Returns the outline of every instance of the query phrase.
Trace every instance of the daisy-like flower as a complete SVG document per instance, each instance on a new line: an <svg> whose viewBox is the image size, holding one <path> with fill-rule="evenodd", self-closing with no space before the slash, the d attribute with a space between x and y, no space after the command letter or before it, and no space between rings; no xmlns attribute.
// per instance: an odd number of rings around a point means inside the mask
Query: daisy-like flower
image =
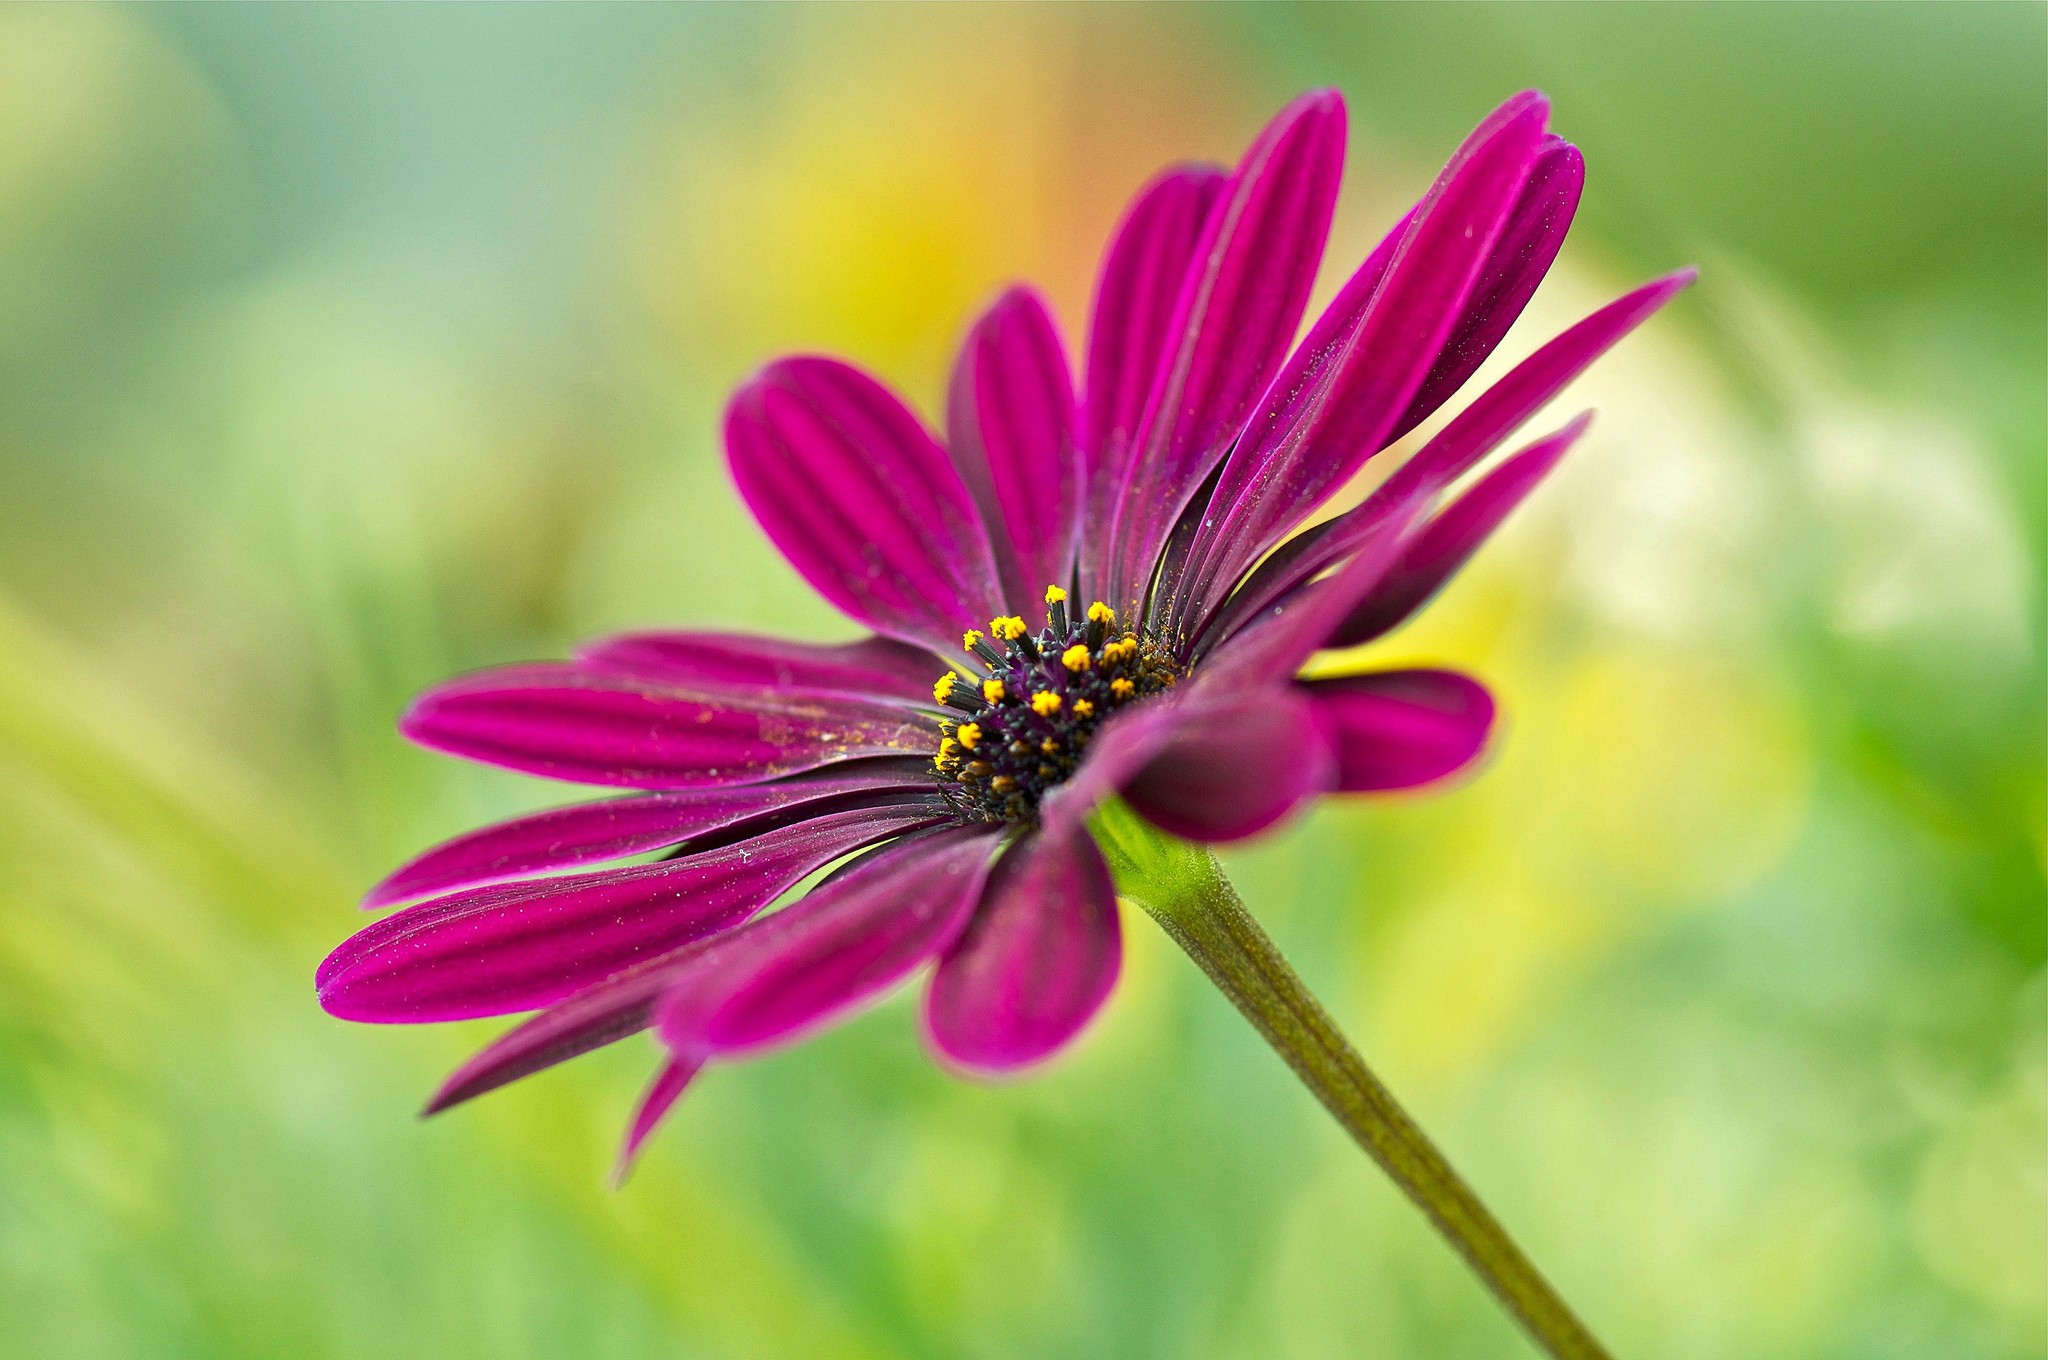
<svg viewBox="0 0 2048 1360"><path fill-rule="evenodd" d="M646 1028L667 1056L629 1127L628 1158L703 1065L755 1055L839 1019L924 969L923 1031L941 1060L972 1073L1003 1073L1046 1059L1079 1035L1116 983L1121 955L1118 895L1090 818L1111 797L1181 841L1226 842L1266 830L1313 796L1422 786L1460 771L1485 747L1494 706L1479 682L1441 669L1298 678L1312 654L1381 636L1428 599L1580 436L1584 415L1468 478L1574 376L1690 281L1689 271L1653 282L1586 317L1465 406L1354 510L1301 527L1371 459L1435 413L1495 348L1554 260L1581 196L1581 153L1546 130L1547 101L1525 92L1489 115L1296 345L1338 194L1346 133L1342 100L1326 91L1296 100L1261 133L1237 167L1172 167L1142 190L1120 224L1100 274L1078 394L1058 328L1036 292L1010 290L973 326L952 377L943 441L882 383L833 358L773 362L732 398L724 435L736 486L769 537L818 593L874 635L845 644L683 631L603 638L566 660L464 676L425 693L403 718L404 734L431 748L535 775L636 791L487 827L425 852L376 886L367 906L409 905L348 939L318 970L321 1004L347 1020L418 1023L537 1011L455 1074L429 1105L435 1111ZM829 868L804 897L763 914L782 894Z"/></svg>

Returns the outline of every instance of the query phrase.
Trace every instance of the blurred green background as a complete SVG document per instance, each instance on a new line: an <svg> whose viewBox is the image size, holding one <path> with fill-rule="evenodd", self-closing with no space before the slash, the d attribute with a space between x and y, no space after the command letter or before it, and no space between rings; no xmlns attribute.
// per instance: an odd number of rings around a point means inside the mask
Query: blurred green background
<svg viewBox="0 0 2048 1360"><path fill-rule="evenodd" d="M1442 796L1333 805L1230 861L1246 896L1393 1084L1620 1355L1971 1359L2044 1353L2044 202L2044 10L2040 5L1370 8L0 8L0 1352L11 1357L1490 1357L1528 1352L1458 1263L1141 916L1119 996L1077 1051L1027 1082L974 1087L934 1069L901 999L809 1045L702 1081L622 1193L604 1189L612 1145L653 1054L636 1040L423 1125L411 1116L440 1074L499 1028L357 1029L317 1011L310 974L377 873L433 839L569 792L408 750L392 723L409 694L457 668L561 652L585 634L659 622L848 634L772 554L730 492L713 436L722 393L764 357L800 347L851 353L932 409L965 319L1004 280L1041 279L1077 336L1096 254L1126 193L1168 158L1235 155L1270 110L1311 83L1344 88L1355 131L1327 290L1498 98L1540 84L1591 165L1581 224L1512 347L1651 273L1693 260L1706 281L1577 388L1602 418L1563 472L1427 616L1365 657L1465 665L1499 686L1508 720L1488 769Z"/></svg>

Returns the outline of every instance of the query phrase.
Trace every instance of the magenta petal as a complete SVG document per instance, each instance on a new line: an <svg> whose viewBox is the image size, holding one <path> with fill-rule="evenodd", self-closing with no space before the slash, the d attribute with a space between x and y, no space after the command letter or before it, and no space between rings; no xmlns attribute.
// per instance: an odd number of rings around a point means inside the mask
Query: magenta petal
<svg viewBox="0 0 2048 1360"><path fill-rule="evenodd" d="M1102 801L1123 789L1151 759L1171 742L1187 707L1201 700L1190 697L1191 685L1177 692L1155 698L1113 715L1093 736L1079 767L1069 779L1049 790L1040 807L1043 834L1064 836L1078 832Z"/></svg>
<svg viewBox="0 0 2048 1360"><path fill-rule="evenodd" d="M654 631L611 636L582 645L576 652L585 664L647 675L686 689L755 688L815 690L871 698L887 697L929 705L933 681L946 666L929 652L891 639L875 637L844 644L808 644L771 637L736 634Z"/></svg>
<svg viewBox="0 0 2048 1360"><path fill-rule="evenodd" d="M1524 189L1485 262L1458 321L1445 340L1429 374L1387 440L1396 439L1426 419L1454 394L1487 358L1521 314L1554 261L1569 231L1584 186L1584 159L1576 146L1554 137L1536 159Z"/></svg>
<svg viewBox="0 0 2048 1360"><path fill-rule="evenodd" d="M448 1077L422 1113L435 1114L519 1079L637 1033L650 1025L654 1006L669 982L694 956L717 942L713 936L625 969L545 1009L501 1036Z"/></svg>
<svg viewBox="0 0 2048 1360"><path fill-rule="evenodd" d="M1313 704L1335 754L1337 789L1348 792L1403 789L1435 781L1462 769L1484 749L1496 709L1485 687L1465 675L1439 670L1405 670L1300 682L1299 687Z"/></svg>
<svg viewBox="0 0 2048 1360"><path fill-rule="evenodd" d="M1306 531L1279 547L1205 625L1198 639L1207 647L1243 625L1243 620L1281 599L1382 531L1385 519L1396 510L1432 498L1467 472L1597 358L1695 280L1698 272L1690 268L1662 277L1609 304L1556 337L1474 400L1357 508Z"/></svg>
<svg viewBox="0 0 2048 1360"><path fill-rule="evenodd" d="M1470 470L1605 352L1693 282L1698 272L1690 268L1659 278L1596 311L1542 347L1481 394L1384 483L1365 504L1341 518L1347 520L1370 517L1389 504L1415 494L1433 496Z"/></svg>
<svg viewBox="0 0 2048 1360"><path fill-rule="evenodd" d="M1204 583L1198 607L1180 617L1193 623L1208 613L1243 572L1384 446L1440 355L1527 180L1540 149L1548 106L1538 95L1524 94L1502 106L1468 139L1413 218L1409 232L1349 337L1312 378L1314 396L1263 405L1226 463L1189 556L1191 579Z"/></svg>
<svg viewBox="0 0 2048 1360"><path fill-rule="evenodd" d="M1284 109L1254 142L1211 215L1168 327L1169 345L1154 380L1110 533L1112 552L1104 596L1120 609L1138 604L1181 511L1233 444L1293 343L1321 259L1344 165L1345 115L1342 99L1332 90L1307 94Z"/></svg>
<svg viewBox="0 0 2048 1360"><path fill-rule="evenodd" d="M1114 886L1107 866L1092 837L1080 829L1066 835L1032 835L1018 842L999 861L968 927L940 961L924 999L925 1028L930 1044L946 1060L970 1070L994 1073L1012 1070L1045 1059L1075 1037L1109 996L1121 966L1122 944Z"/></svg>
<svg viewBox="0 0 2048 1360"><path fill-rule="evenodd" d="M1474 400L1357 508L1296 535L1261 563L1223 608L1203 625L1201 639L1207 643L1232 631L1242 620L1283 596L1355 550L1397 503L1434 497L1488 455L1508 435L1609 348L1691 283L1697 272L1689 268L1656 281L1608 305L1560 335Z"/></svg>
<svg viewBox="0 0 2048 1360"><path fill-rule="evenodd" d="M1056 327L1044 301L1032 290L1017 287L1005 293L973 328L956 365L949 394L948 442L953 456L989 527L1008 601L1020 608L1038 602L1047 585L1065 585L1071 577L1082 490L1072 378Z"/></svg>
<svg viewBox="0 0 2048 1360"><path fill-rule="evenodd" d="M467 676L432 689L415 702L400 725L405 736L429 748L532 774L591 784L651 788L686 788L767 780L855 757L929 753L937 740L934 720L896 704L814 692L693 692L647 677L569 664L533 664Z"/></svg>
<svg viewBox="0 0 2048 1360"><path fill-rule="evenodd" d="M639 795L556 808L475 830L428 850L391 873L367 894L362 905L374 909L433 894L643 854L743 825L774 824L827 808L916 799L934 789L929 762L918 757L843 762L814 773L776 782Z"/></svg>
<svg viewBox="0 0 2048 1360"><path fill-rule="evenodd" d="M1394 564L1335 629L1326 644L1331 647L1354 646L1383 635L1407 619L1444 585L1510 513L1554 467L1591 421L1588 412L1560 431L1529 446L1499 466L1412 535Z"/></svg>
<svg viewBox="0 0 2048 1360"><path fill-rule="evenodd" d="M1198 664L1193 685L1206 693L1232 693L1272 686L1288 679L1318 650L1324 647L1360 601L1368 596L1393 568L1405 546L1407 533L1421 505L1412 499L1371 524L1350 559L1330 575L1295 588L1252 611L1233 616L1230 631L1221 631Z"/></svg>
<svg viewBox="0 0 2048 1360"><path fill-rule="evenodd" d="M1247 427L1253 429L1287 429L1307 421L1319 407L1328 387L1322 376L1340 358L1405 239L1417 210L1411 210L1366 258L1319 317L1273 381ZM1180 630L1197 641L1214 629L1220 611L1215 603L1228 595L1232 580L1204 573L1188 557L1198 547L1208 550L1213 546L1199 523L1191 527L1185 517L1179 529L1190 538L1185 547L1169 544L1154 615L1168 628Z"/></svg>
<svg viewBox="0 0 2048 1360"><path fill-rule="evenodd" d="M945 650L955 645L959 634L1001 612L1003 602L985 525L951 460L901 400L867 375L835 360L801 356L772 363L736 393L726 413L726 441L730 465L741 494L769 537L812 586L849 616L884 634Z"/></svg>
<svg viewBox="0 0 2048 1360"><path fill-rule="evenodd" d="M1192 636L1188 652L1197 661L1271 607L1358 548L1369 538L1378 538L1382 531L1379 516L1367 517L1348 514L1313 525L1283 543L1251 572L1221 606L1209 611Z"/></svg>
<svg viewBox="0 0 2048 1360"><path fill-rule="evenodd" d="M1171 739L1124 788L1124 796L1136 811L1171 834L1195 841L1229 841L1251 836L1274 825L1306 799L1334 786L1335 774L1331 752L1309 704L1283 687L1219 702L1191 705L1184 711Z"/></svg>
<svg viewBox="0 0 2048 1360"><path fill-rule="evenodd" d="M614 1187L622 1185L629 1174L640 1150L700 1069L696 1064L670 1059L658 1071L637 1106L622 1144L612 1177Z"/></svg>
<svg viewBox="0 0 2048 1360"><path fill-rule="evenodd" d="M1208 221L1230 178L1221 166L1191 165L1170 169L1140 191L1117 230L1097 284L1088 350L1081 439L1085 493L1081 553L1082 579L1093 584L1108 572L1109 527L1135 451L1135 437L1171 339L1169 330L1183 286L1192 269Z"/></svg>
<svg viewBox="0 0 2048 1360"><path fill-rule="evenodd" d="M838 874L793 905L736 930L693 959L672 982L657 1014L661 1037L679 1057L694 1060L745 1054L778 1044L817 1027L883 992L952 943L979 898L999 829L979 826L942 830L891 845Z"/></svg>
<svg viewBox="0 0 2048 1360"><path fill-rule="evenodd" d="M656 864L492 886L430 900L373 923L336 948L315 974L321 1005L338 1018L378 1023L426 1022L500 1014L547 1006L627 966L738 924L812 872L868 844L946 818L946 809L935 801L927 805L831 813L721 848Z"/></svg>

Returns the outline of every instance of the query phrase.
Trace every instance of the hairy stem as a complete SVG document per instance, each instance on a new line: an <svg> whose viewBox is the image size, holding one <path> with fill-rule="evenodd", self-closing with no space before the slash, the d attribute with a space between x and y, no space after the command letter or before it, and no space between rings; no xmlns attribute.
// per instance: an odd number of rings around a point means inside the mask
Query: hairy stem
<svg viewBox="0 0 2048 1360"><path fill-rule="evenodd" d="M1609 1356L1357 1053L1245 907L1206 849L1167 837L1118 803L1101 811L1094 827L1116 873L1119 893L1142 906L1205 972L1347 1131L1423 1212L1537 1343L1558 1360L1609 1360Z"/></svg>

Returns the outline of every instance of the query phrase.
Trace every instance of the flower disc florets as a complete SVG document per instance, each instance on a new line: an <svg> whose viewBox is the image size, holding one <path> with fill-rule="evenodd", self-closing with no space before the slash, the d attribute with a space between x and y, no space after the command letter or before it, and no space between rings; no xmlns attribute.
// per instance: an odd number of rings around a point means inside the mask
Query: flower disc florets
<svg viewBox="0 0 2048 1360"><path fill-rule="evenodd" d="M976 820L1032 824L1044 793L1073 774L1096 728L1114 711L1173 686L1180 674L1168 650L1156 641L1119 627L1114 610L1097 601L1079 619L1068 616L1066 591L1053 586L1046 591L1047 622L1035 635L1015 615L993 619L987 634L972 630L963 637L963 648L973 660L965 672L949 670L934 684L934 698L965 716L945 721L934 767L962 812Z"/></svg>

